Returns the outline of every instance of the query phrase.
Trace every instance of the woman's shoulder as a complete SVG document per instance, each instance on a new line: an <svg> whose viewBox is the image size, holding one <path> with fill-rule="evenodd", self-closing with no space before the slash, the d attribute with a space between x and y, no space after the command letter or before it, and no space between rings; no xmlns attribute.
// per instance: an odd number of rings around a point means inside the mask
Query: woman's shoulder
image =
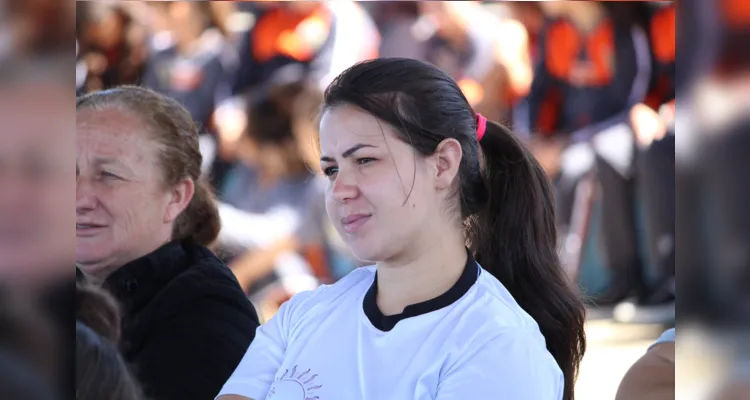
<svg viewBox="0 0 750 400"><path fill-rule="evenodd" d="M181 310L189 310L197 306L203 308L211 308L234 309L235 313L243 314L253 318L257 321L257 314L230 269L209 249L200 245L182 244L185 250L184 267L178 275L171 279L161 292L159 296L163 302L177 312Z"/></svg>
<svg viewBox="0 0 750 400"><path fill-rule="evenodd" d="M476 290L472 292L473 299L470 303L476 305L471 308L470 312L481 314L481 318L488 325L495 329L511 329L513 328L538 330L538 325L534 319L519 305L511 294L500 281L482 268L476 284Z"/></svg>
<svg viewBox="0 0 750 400"><path fill-rule="evenodd" d="M305 314L320 310L325 310L342 303L341 300L345 298L356 297L367 291L372 283L375 275L375 266L357 268L333 284L327 285L322 285L313 290L302 292L297 294L290 299L287 306L289 312L296 314L298 313Z"/></svg>

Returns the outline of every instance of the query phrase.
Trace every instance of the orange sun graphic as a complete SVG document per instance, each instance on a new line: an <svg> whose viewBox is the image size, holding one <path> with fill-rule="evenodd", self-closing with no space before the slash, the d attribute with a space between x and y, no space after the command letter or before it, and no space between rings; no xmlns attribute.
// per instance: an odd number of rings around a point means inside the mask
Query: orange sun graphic
<svg viewBox="0 0 750 400"><path fill-rule="evenodd" d="M284 374L275 380L267 396L267 400L320 400L315 392L323 386L316 383L317 374L312 374L310 369L298 374L297 373L298 366L294 366L292 370L285 370Z"/></svg>

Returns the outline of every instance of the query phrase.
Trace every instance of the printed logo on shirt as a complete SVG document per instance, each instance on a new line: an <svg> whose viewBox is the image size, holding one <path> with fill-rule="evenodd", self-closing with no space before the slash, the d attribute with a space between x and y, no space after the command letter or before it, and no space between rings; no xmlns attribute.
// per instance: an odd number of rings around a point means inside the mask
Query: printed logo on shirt
<svg viewBox="0 0 750 400"><path fill-rule="evenodd" d="M265 400L321 400L315 392L323 386L316 383L317 374L313 374L310 369L297 374L298 366L294 366L292 370L285 370L284 374L275 380Z"/></svg>

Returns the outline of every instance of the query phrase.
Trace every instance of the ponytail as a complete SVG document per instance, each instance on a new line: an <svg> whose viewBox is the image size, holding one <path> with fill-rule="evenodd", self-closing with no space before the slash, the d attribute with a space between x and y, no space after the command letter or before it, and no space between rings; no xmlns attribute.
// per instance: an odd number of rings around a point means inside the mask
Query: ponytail
<svg viewBox="0 0 750 400"><path fill-rule="evenodd" d="M195 192L191 201L187 207L177 219L174 226L172 236L174 240L178 240L187 241L208 247L215 241L218 236L221 226L218 208L214 194L208 183L202 178L195 180Z"/></svg>
<svg viewBox="0 0 750 400"><path fill-rule="evenodd" d="M480 143L484 158L482 178L484 205L468 219L467 237L478 262L507 288L517 302L538 324L545 338L547 347L564 374L564 400L574 400L574 385L586 345L584 326L586 309L563 272L557 254L553 191L545 172L528 150L506 127L488 121Z"/></svg>

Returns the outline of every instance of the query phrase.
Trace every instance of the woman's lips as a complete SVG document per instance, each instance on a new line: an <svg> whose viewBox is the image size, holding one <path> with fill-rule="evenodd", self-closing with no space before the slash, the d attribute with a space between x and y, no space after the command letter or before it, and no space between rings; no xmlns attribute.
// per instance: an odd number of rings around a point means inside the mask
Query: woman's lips
<svg viewBox="0 0 750 400"><path fill-rule="evenodd" d="M76 237L83 237L92 236L98 233L102 229L106 228L106 226L95 224L82 224L76 223Z"/></svg>
<svg viewBox="0 0 750 400"><path fill-rule="evenodd" d="M354 214L341 219L342 227L345 232L350 234L354 233L360 229L370 218L372 214Z"/></svg>

